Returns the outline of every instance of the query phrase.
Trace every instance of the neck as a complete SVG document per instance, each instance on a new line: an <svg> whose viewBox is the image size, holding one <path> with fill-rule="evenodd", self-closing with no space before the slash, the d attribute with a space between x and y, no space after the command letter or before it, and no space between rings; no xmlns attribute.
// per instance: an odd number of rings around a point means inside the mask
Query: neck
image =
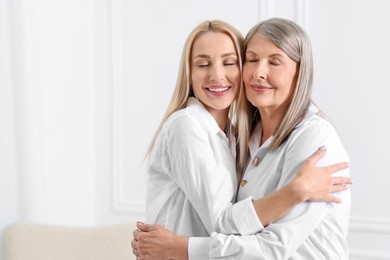
<svg viewBox="0 0 390 260"><path fill-rule="evenodd" d="M221 130L225 132L225 130L227 123L228 119L228 115L229 109L224 109L226 110L209 110L209 113L213 116Z"/></svg>
<svg viewBox="0 0 390 260"><path fill-rule="evenodd" d="M260 144L261 145L270 137L274 134L275 130L281 121L283 117L284 113L284 111L268 109L258 108L261 117L262 131L262 135L261 139Z"/></svg>

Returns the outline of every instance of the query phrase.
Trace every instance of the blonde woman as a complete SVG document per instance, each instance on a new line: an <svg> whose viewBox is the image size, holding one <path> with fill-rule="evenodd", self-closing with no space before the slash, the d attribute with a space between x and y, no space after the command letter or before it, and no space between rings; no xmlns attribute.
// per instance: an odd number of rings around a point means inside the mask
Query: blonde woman
<svg viewBox="0 0 390 260"><path fill-rule="evenodd" d="M281 154L277 148L273 151L266 149L247 169L255 168L274 173L273 179L268 188L256 181L252 183L246 174L241 183L241 189L248 187L259 190L255 197L262 199L254 200L248 192L246 198L239 196L240 201L234 204L239 176L236 171L240 172L246 164L247 152L247 128L251 122L247 122L248 115L233 117L234 102L239 91L242 99L244 90L241 86L241 68L242 36L233 26L221 21L206 21L197 26L189 36L184 46L177 83L169 106L150 148L148 173L146 211L146 223L158 224L179 235L205 237L209 236L214 231L226 234L235 234L248 235L260 232L263 228L287 213L294 206L306 200L322 200L330 202L340 202L331 192L346 190L345 183L350 183L349 178L331 177L331 173L345 168L346 164L336 164L318 169L315 165L325 152L320 150L307 160L299 170L303 160L297 162L288 169L278 162L281 158L275 157L276 162L262 163L267 160L266 152ZM240 135L240 148L236 154L235 125L244 133ZM187 254L187 240L184 236L175 246L182 248L181 253ZM140 257L142 253L137 246L138 241L133 240L134 253ZM278 178L284 178L282 172L288 172L288 178L278 184ZM223 256L227 251L218 248L218 252ZM321 142L316 142L317 148L321 146ZM306 149L312 153L317 149ZM156 259L164 259L160 254ZM306 152L304 157L311 155Z"/></svg>

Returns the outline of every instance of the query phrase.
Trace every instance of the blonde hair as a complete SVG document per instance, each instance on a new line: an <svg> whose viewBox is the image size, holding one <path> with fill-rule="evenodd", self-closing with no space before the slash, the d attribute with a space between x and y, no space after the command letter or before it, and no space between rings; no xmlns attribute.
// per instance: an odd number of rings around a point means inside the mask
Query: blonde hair
<svg viewBox="0 0 390 260"><path fill-rule="evenodd" d="M244 48L245 52L248 43L254 34L259 34L271 41L288 56L297 63L297 67L296 84L292 91L287 110L281 121L276 128L273 134L274 138L270 148L274 150L284 143L291 133L303 119L312 101L311 97L313 84L313 65L312 50L310 40L307 34L302 27L292 21L281 18L272 18L256 24L248 33L245 39ZM256 107L249 103L245 95L245 88L241 88L237 102L238 115L241 119L238 128L239 149L241 150L239 161L241 165L246 164L249 157L248 144L250 136L261 119Z"/></svg>
<svg viewBox="0 0 390 260"><path fill-rule="evenodd" d="M232 40L235 46L239 61L240 71L242 71L242 63L243 45L244 39L241 33L231 25L225 22L218 20L209 20L201 23L193 29L187 38L182 51L181 58L176 85L169 104L168 107L147 151L146 158L148 158L154 146L158 135L167 119L175 112L186 107L187 105L188 98L194 95L190 85L190 61L191 53L194 41L201 35L207 32L220 32L229 36ZM232 113L234 105L232 105L229 112L229 116L232 117Z"/></svg>

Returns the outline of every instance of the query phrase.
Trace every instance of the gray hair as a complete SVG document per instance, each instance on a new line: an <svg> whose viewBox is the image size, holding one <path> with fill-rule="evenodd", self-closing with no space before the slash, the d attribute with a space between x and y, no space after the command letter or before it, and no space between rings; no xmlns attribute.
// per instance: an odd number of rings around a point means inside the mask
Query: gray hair
<svg viewBox="0 0 390 260"><path fill-rule="evenodd" d="M306 113L312 101L311 99L313 84L313 63L312 50L310 40L307 34L302 27L292 21L281 18L272 18L261 22L254 26L248 33L244 42L244 53L250 39L256 34L260 34L271 41L289 57L297 63L297 68L296 83L293 88L286 113L275 130L273 142L270 147L275 150L282 144L301 121ZM257 123L261 120L256 108L247 101L244 88L240 91L237 105L241 118L245 118L238 127L240 147L240 151L247 150L244 145L248 140ZM239 160L241 164L248 159L249 154L242 152Z"/></svg>

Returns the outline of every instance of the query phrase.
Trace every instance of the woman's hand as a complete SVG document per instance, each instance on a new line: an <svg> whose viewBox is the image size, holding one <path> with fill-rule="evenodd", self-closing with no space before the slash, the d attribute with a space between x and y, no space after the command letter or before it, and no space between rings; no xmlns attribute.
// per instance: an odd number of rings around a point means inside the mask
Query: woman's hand
<svg viewBox="0 0 390 260"><path fill-rule="evenodd" d="M137 222L137 229L133 231L133 239L131 245L135 256L136 254L137 260L153 260L176 259L181 259L185 260L188 259L188 237L178 236L173 234L168 230L158 225L151 225Z"/></svg>
<svg viewBox="0 0 390 260"><path fill-rule="evenodd" d="M346 162L334 164L326 167L316 167L317 162L326 154L326 147L320 147L314 154L307 159L305 161L298 171L296 177L292 180L292 184L294 184L297 191L301 193L304 200L321 201L339 203L342 201L331 193L347 190L349 184L352 184L352 180L347 177L333 177L332 174L341 170L348 168L350 166Z"/></svg>

